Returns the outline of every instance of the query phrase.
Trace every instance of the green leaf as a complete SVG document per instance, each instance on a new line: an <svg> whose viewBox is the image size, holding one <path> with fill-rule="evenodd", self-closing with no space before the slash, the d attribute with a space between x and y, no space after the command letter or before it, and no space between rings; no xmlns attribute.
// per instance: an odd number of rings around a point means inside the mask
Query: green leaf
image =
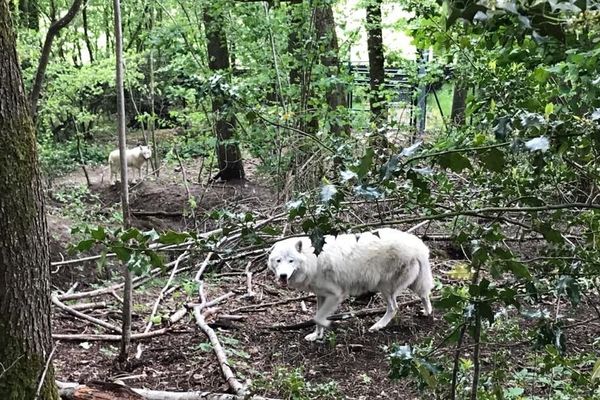
<svg viewBox="0 0 600 400"><path fill-rule="evenodd" d="M127 242L132 239L137 239L141 236L141 232L138 229L134 228L129 228L128 230L124 232L121 236L121 241L126 242Z"/></svg>
<svg viewBox="0 0 600 400"><path fill-rule="evenodd" d="M505 162L504 153L498 149L494 148L483 153L482 160L487 169L493 172L500 172L504 171Z"/></svg>
<svg viewBox="0 0 600 400"><path fill-rule="evenodd" d="M531 273L525 264L517 261L516 261L511 260L506 262L506 266L516 277L523 278L530 280L532 279Z"/></svg>
<svg viewBox="0 0 600 400"><path fill-rule="evenodd" d="M161 235L159 239L160 243L169 245L174 244L180 244L186 241L190 236L188 233L181 233L173 231L167 231L167 232Z"/></svg>
<svg viewBox="0 0 600 400"><path fill-rule="evenodd" d="M106 238L106 234L104 229L102 226L98 226L97 229L91 231L90 233L92 237L98 241L102 241Z"/></svg>
<svg viewBox="0 0 600 400"><path fill-rule="evenodd" d="M75 249L80 252L84 252L90 250L92 246L96 243L96 240L92 239L87 239L78 243L78 244Z"/></svg>
<svg viewBox="0 0 600 400"><path fill-rule="evenodd" d="M356 171L357 175L360 179L365 178L368 173L369 172L373 162L374 152L373 148L369 147L366 151L364 156L362 157L359 165Z"/></svg>
<svg viewBox="0 0 600 400"><path fill-rule="evenodd" d="M471 169L471 163L466 157L459 153L453 152L454 153L449 153L439 156L437 160L439 165L443 168L448 168L453 171L457 173L461 172L465 169Z"/></svg>
<svg viewBox="0 0 600 400"><path fill-rule="evenodd" d="M470 280L472 275L471 269L469 265L466 263L458 263L449 271L445 273L448 275L452 278L458 280Z"/></svg>
<svg viewBox="0 0 600 400"><path fill-rule="evenodd" d="M543 223L539 225L538 230L543 236L547 241L554 243L559 243L559 244L564 242L564 238L562 236L561 232L554 229L550 223Z"/></svg>
<svg viewBox="0 0 600 400"><path fill-rule="evenodd" d="M118 246L113 246L111 249L117 256L122 262L127 262L131 259L131 254L130 250L125 248L126 247Z"/></svg>

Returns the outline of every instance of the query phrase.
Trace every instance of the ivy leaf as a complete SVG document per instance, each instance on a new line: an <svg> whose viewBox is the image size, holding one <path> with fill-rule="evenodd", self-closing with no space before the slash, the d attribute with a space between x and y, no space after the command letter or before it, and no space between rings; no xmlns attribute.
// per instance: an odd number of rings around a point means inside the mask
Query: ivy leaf
<svg viewBox="0 0 600 400"><path fill-rule="evenodd" d="M135 238L136 239L140 237L141 233L138 229L134 228L130 228L121 235L121 241L126 242L130 240Z"/></svg>
<svg viewBox="0 0 600 400"><path fill-rule="evenodd" d="M525 143L525 147L529 149L531 151L536 151L538 150L542 152L542 153L548 150L550 144L548 138L547 138L543 136L539 136L541 137L537 137L530 140Z"/></svg>
<svg viewBox="0 0 600 400"><path fill-rule="evenodd" d="M465 263L457 263L450 271L446 272L447 275L454 279L459 280L470 280L472 275L471 269L469 265Z"/></svg>
<svg viewBox="0 0 600 400"><path fill-rule="evenodd" d="M559 244L564 242L564 238L560 232L554 229L550 223L543 223L539 226L538 230L542 235L548 242L557 243Z"/></svg>
<svg viewBox="0 0 600 400"><path fill-rule="evenodd" d="M131 254L130 250L125 248L126 247L118 246L113 246L111 249L117 256L122 262L129 262L130 258L131 258Z"/></svg>
<svg viewBox="0 0 600 400"><path fill-rule="evenodd" d="M320 196L321 194L321 200L326 203L330 202L335 196L338 192L337 188L333 185L332 184L329 184L322 186Z"/></svg>
<svg viewBox="0 0 600 400"><path fill-rule="evenodd" d="M488 151L484 153L481 158L483 162L487 169L493 172L503 172L505 163L504 153L498 149L493 148Z"/></svg>
<svg viewBox="0 0 600 400"><path fill-rule="evenodd" d="M576 279L571 276L561 276L557 283L557 293L561 294L565 293L573 305L576 305L580 303L581 297L578 283L577 283Z"/></svg>
<svg viewBox="0 0 600 400"><path fill-rule="evenodd" d="M84 252L90 250L92 246L96 243L96 240L94 239L87 239L80 242L79 242L75 248L76 250L80 252Z"/></svg>
<svg viewBox="0 0 600 400"><path fill-rule="evenodd" d="M412 145L403 149L399 155L401 157L408 157L413 155L417 149L421 146L423 142L422 141L418 141Z"/></svg>
<svg viewBox="0 0 600 400"><path fill-rule="evenodd" d="M525 264L517 261L516 261L511 260L506 262L507 267L516 277L523 278L529 280L533 279L529 270Z"/></svg>
<svg viewBox="0 0 600 400"><path fill-rule="evenodd" d="M408 345L404 345L400 346L397 346L391 354L391 357L400 358L398 359L405 360L409 360L413 358L412 351L411 347Z"/></svg>
<svg viewBox="0 0 600 400"><path fill-rule="evenodd" d="M315 255L319 255L325 243L325 238L321 231L319 229L315 229L310 233L309 237L311 241L312 247L313 245Z"/></svg>
<svg viewBox="0 0 600 400"><path fill-rule="evenodd" d="M443 168L448 168L453 171L457 173L461 172L465 169L471 169L471 164L468 158L459 153L454 152L450 153L444 154L438 157L438 161L439 165Z"/></svg>
<svg viewBox="0 0 600 400"><path fill-rule="evenodd" d="M97 229L91 231L90 233L92 237L98 241L102 241L106 238L106 234L104 229L102 226L98 226Z"/></svg>
<svg viewBox="0 0 600 400"><path fill-rule="evenodd" d="M396 155L392 155L386 164L383 166L381 176L382 176L382 180L386 180L390 179L397 170L398 168L400 156Z"/></svg>
<svg viewBox="0 0 600 400"><path fill-rule="evenodd" d="M342 183L344 183L352 179L357 177L357 174L354 172L350 170L345 170L340 173L340 175Z"/></svg>
<svg viewBox="0 0 600 400"><path fill-rule="evenodd" d="M161 235L159 239L160 243L169 245L172 244L180 244L184 242L189 238L189 234L185 233L181 233L173 231L167 231L167 232Z"/></svg>
<svg viewBox="0 0 600 400"><path fill-rule="evenodd" d="M377 188L370 186L356 186L354 189L355 193L358 195L372 200L381 198L383 195Z"/></svg>
<svg viewBox="0 0 600 400"><path fill-rule="evenodd" d="M594 110L591 115L591 119L594 121L600 120L600 108L598 108Z"/></svg>
<svg viewBox="0 0 600 400"><path fill-rule="evenodd" d="M358 177L362 179L366 176L370 169L373 163L374 151L372 148L368 148L366 151L364 156L362 157L359 165L356 172Z"/></svg>

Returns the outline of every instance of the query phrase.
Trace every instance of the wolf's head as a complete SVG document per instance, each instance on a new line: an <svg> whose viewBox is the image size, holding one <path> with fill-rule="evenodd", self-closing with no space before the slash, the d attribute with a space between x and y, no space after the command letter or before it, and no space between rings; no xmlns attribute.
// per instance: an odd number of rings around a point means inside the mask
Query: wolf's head
<svg viewBox="0 0 600 400"><path fill-rule="evenodd" d="M295 240L289 239L275 244L272 249L269 257L268 264L269 269L274 272L276 280L283 286L287 286L289 283L300 282L303 278L305 265L307 261L306 255L302 253L303 243L301 239Z"/></svg>
<svg viewBox="0 0 600 400"><path fill-rule="evenodd" d="M142 155L145 160L149 160L152 155L152 152L149 146L140 145L139 147L141 155Z"/></svg>

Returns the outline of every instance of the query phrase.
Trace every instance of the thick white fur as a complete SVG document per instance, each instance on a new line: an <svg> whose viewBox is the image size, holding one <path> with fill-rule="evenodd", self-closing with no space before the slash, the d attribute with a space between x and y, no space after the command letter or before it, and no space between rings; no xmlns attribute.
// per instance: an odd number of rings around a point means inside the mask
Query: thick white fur
<svg viewBox="0 0 600 400"><path fill-rule="evenodd" d="M147 146L140 145L132 149L126 150L128 168L137 169L139 178L141 179L141 169L145 162L151 157L152 153L151 149ZM108 159L111 179L111 184L115 183L120 172L120 157L119 148L111 152Z"/></svg>
<svg viewBox="0 0 600 400"><path fill-rule="evenodd" d="M384 228L376 231L359 234L348 234L326 237L325 245L318 257L314 254L314 249L308 237L286 239L276 243L271 250L268 262L269 267L275 274L277 280L294 288L315 293L317 297L317 310L314 320L317 325L316 330L304 338L310 341L322 338L324 327L331 325L328 319L347 296L354 296L370 292L380 292L387 303L387 310L384 316L368 330L375 331L384 328L394 316L397 310L396 296L405 288L409 288L421 298L426 316L432 313L429 295L433 285L433 279L430 267L428 248L417 236L394 229Z"/></svg>

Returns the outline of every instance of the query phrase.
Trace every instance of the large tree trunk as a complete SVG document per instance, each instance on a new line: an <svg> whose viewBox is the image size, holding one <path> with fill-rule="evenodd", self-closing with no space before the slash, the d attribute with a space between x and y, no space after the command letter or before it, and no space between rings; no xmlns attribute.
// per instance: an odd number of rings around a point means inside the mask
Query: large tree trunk
<svg viewBox="0 0 600 400"><path fill-rule="evenodd" d="M320 5L315 8L315 28L317 37L317 41L321 44L322 50L320 60L321 64L328 67L328 76L333 77L338 76L340 72L339 47L335 27L334 15L330 3L324 5ZM335 112L340 107L347 109L347 94L344 85L340 83L334 83L327 88L326 97L329 110ZM338 135L344 131L348 135L350 129L348 124L341 125L334 122L331 126L331 131L334 135Z"/></svg>
<svg viewBox="0 0 600 400"><path fill-rule="evenodd" d="M217 153L219 172L214 176L213 180L219 179L226 180L244 179L244 172L241 154L238 144L232 141L235 137L236 123L228 99L218 95L214 95L212 101L212 108L216 121ZM214 7L209 5L203 12L203 16L207 41L208 63L211 71L228 74L230 67L226 33L223 28L224 16Z"/></svg>
<svg viewBox="0 0 600 400"><path fill-rule="evenodd" d="M41 180L38 165L35 134L23 85L21 73L16 51L16 44L7 1L0 1L0 88L0 188L0 294L0 372L0 399L29 400L35 398L38 384L52 349L52 341L50 327L50 297L48 237ZM40 395L40 399L58 399L52 365L48 366Z"/></svg>
<svg viewBox="0 0 600 400"><path fill-rule="evenodd" d="M373 122L378 124L386 120L386 112L385 97L382 92L385 78L384 75L384 58L382 34L382 27L381 0L373 0L368 3L366 11L367 33L368 37L367 40L370 75L370 97L369 95L371 113Z"/></svg>

